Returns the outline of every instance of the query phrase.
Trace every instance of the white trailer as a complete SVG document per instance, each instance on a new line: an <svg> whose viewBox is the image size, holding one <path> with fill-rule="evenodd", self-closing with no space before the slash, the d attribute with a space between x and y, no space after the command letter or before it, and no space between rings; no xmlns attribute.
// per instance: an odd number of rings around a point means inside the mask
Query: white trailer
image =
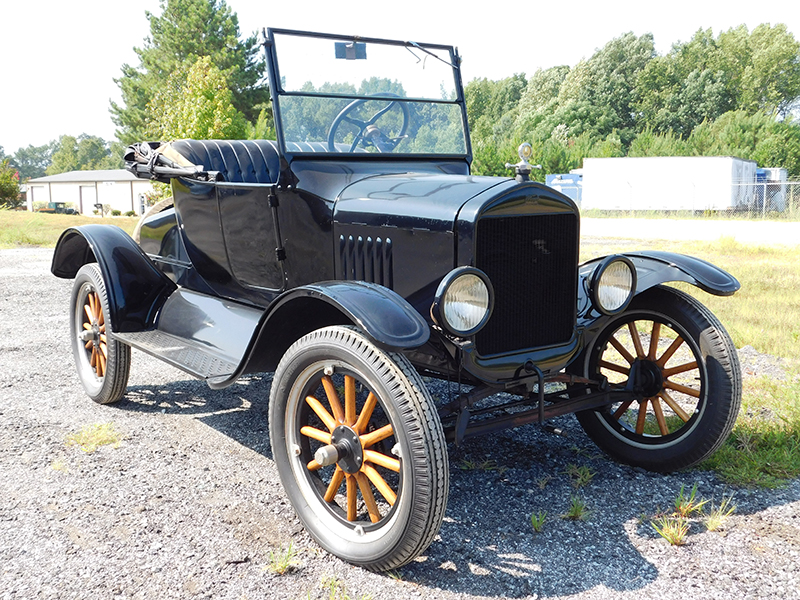
<svg viewBox="0 0 800 600"><path fill-rule="evenodd" d="M757 164L755 162L734 157L623 157L619 158L585 158L583 166L583 188L582 209L621 210L664 210L671 211L688 210L692 211L748 209L753 207Z"/></svg>

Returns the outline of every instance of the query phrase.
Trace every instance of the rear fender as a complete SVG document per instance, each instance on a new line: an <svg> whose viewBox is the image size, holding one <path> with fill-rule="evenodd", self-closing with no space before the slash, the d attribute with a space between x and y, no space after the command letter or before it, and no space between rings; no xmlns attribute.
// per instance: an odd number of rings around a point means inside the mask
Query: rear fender
<svg viewBox="0 0 800 600"><path fill-rule="evenodd" d="M98 262L107 290L110 308L110 319L113 330L120 333L143 331L153 327L158 311L177 286L158 269L126 232L115 226L96 224L70 228L63 232L56 246L50 271L57 277L69 279L73 278L84 264Z"/></svg>

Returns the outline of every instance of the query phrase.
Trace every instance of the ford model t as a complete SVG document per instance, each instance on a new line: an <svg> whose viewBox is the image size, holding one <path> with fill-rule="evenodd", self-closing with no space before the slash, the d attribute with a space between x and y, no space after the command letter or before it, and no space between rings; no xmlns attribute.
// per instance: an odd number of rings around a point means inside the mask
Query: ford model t
<svg viewBox="0 0 800 600"><path fill-rule="evenodd" d="M248 374L274 371L269 402L269 430L273 456L287 494L304 525L321 546L348 561L379 571L404 565L426 549L441 526L448 494L448 442L572 413L596 444L616 460L660 472L693 466L718 448L732 428L740 403L741 381L735 348L719 321L694 298L663 283L684 281L712 294L731 295L740 287L735 278L703 260L659 251L618 254L578 264L579 211L569 198L530 180L525 146L510 178L471 176L471 153L458 53L449 46L271 30L264 37L277 140L220 141L180 140L168 144L144 143L129 147L126 164L138 176L171 183L174 205L143 219L138 243L115 226L89 225L65 230L54 253L52 273L75 280L70 304L72 345L80 379L91 399L106 404L124 397L132 348L140 349L222 389ZM426 388L426 377L462 383L453 397L433 400Z"/></svg>

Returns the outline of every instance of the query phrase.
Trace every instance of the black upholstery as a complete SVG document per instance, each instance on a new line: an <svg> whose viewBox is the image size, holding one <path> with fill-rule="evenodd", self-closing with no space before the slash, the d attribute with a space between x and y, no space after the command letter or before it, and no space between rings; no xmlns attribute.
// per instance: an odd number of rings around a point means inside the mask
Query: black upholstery
<svg viewBox="0 0 800 600"><path fill-rule="evenodd" d="M279 157L276 143L268 140L177 140L170 145L194 165L202 165L205 171L217 171L221 173L225 181L231 182L268 184L277 182L279 174Z"/></svg>

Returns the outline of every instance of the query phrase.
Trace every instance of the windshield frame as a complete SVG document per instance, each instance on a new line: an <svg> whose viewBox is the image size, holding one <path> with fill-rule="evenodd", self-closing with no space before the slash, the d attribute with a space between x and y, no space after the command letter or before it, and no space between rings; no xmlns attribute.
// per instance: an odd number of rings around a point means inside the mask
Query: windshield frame
<svg viewBox="0 0 800 600"><path fill-rule="evenodd" d="M423 43L356 36L352 36L276 28L267 28L263 33L267 67L277 142L281 154L290 164L294 158L331 158L351 160L420 160L465 160L469 165L472 161L472 152L464 93L460 67L461 60L456 47L447 45ZM454 100L428 98L406 97L401 98L391 95L374 94L369 96L369 100L381 100L458 106L463 128L465 153L452 153L356 152L298 152L289 149L285 140L283 122L281 116L281 98L298 97L342 98L355 100L364 99L364 95L344 93L329 94L317 92L293 91L286 90L281 83L281 76L275 42L275 34L330 40L337 42L352 42L403 47L410 50L426 52L427 50L445 52L449 55L452 70L455 95ZM435 60L446 61L434 55Z"/></svg>

